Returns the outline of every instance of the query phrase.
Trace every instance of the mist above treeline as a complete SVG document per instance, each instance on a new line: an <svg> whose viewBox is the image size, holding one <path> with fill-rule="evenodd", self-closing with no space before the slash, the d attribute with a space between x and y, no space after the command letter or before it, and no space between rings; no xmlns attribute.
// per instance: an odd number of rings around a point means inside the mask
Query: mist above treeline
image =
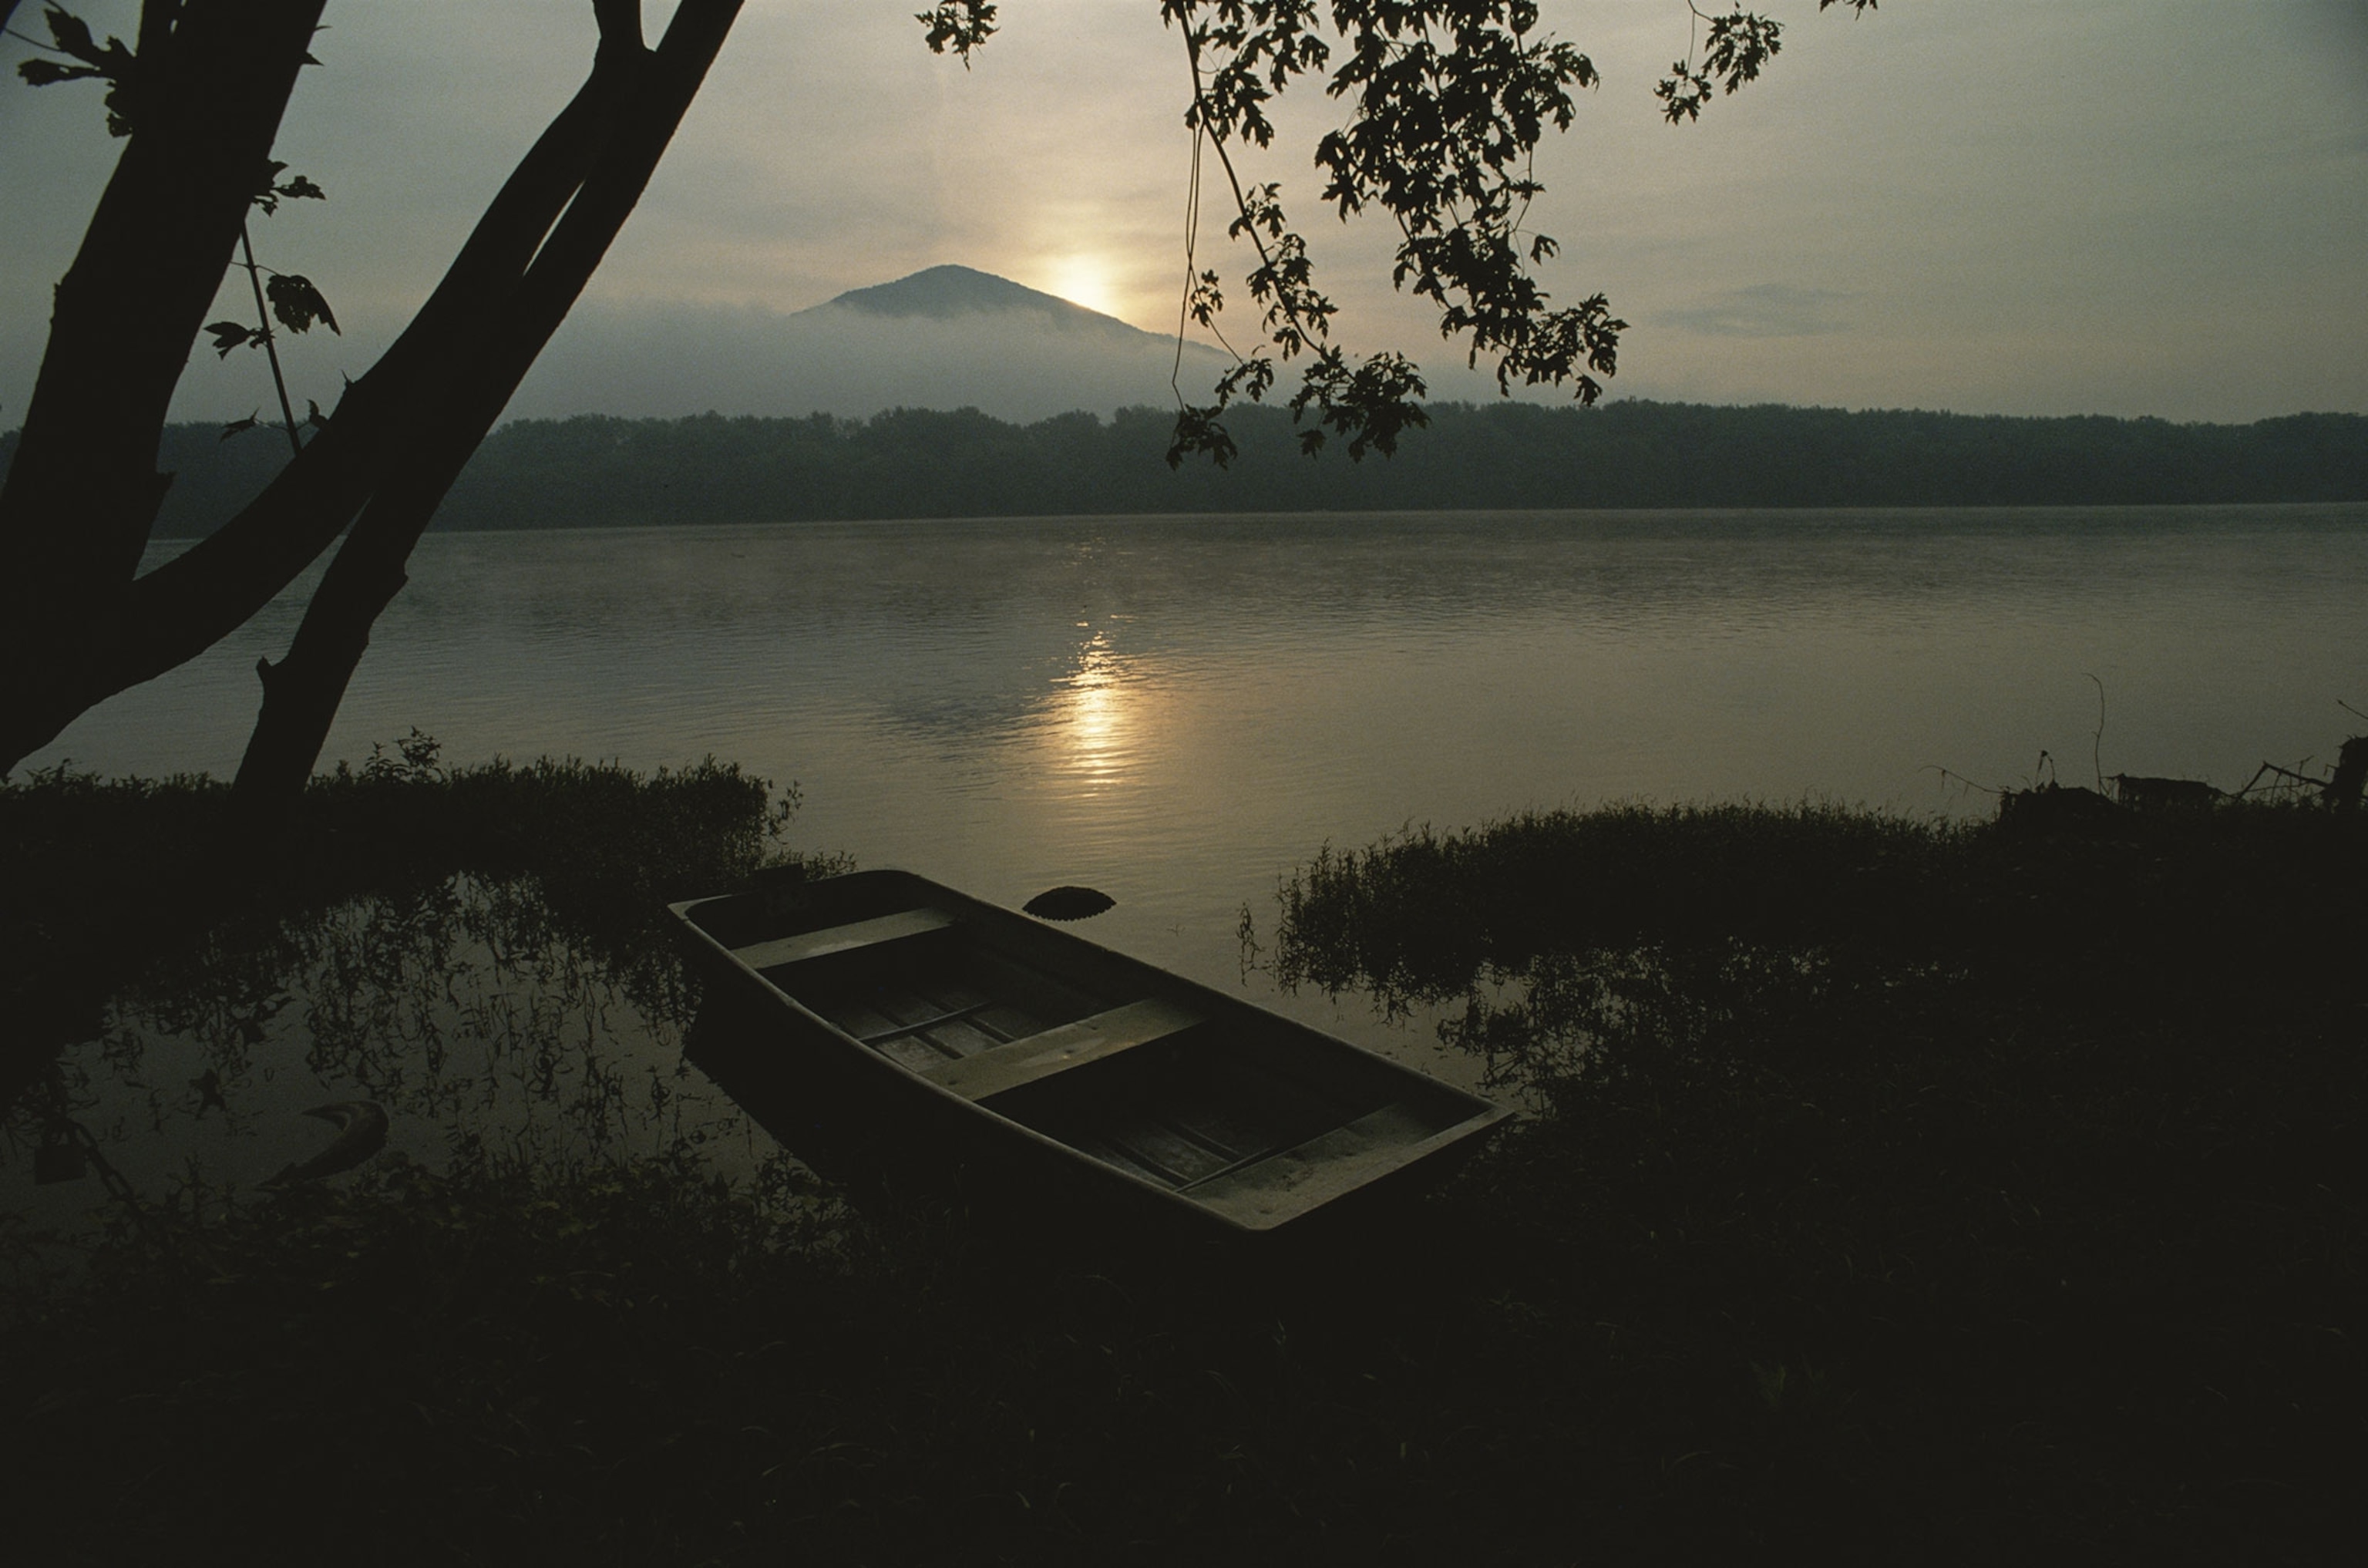
<svg viewBox="0 0 2368 1568"><path fill-rule="evenodd" d="M443 506L436 526L468 529L916 517L1330 510L2180 505L2368 500L2368 415L2311 413L2235 426L2092 416L2044 418L1621 401L1588 409L1518 403L1432 405L1428 428L1409 432L1395 456L1351 462L1337 444L1313 459L1302 456L1289 413L1265 406L1236 408L1228 419L1240 450L1231 466L1166 463L1173 415L1152 407L1123 408L1107 421L1081 411L1022 426L966 411L894 410L871 416L621 418L597 415L511 422L485 440ZM285 463L285 444L268 429L227 439L211 424L168 426L159 466L176 476L160 516L158 537L199 537L236 511ZM17 439L0 434L0 472Z"/></svg>

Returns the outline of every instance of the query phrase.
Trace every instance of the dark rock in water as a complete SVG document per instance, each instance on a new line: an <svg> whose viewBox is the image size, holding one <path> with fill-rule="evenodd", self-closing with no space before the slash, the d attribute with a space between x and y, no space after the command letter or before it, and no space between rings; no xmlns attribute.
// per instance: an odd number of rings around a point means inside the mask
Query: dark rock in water
<svg viewBox="0 0 2368 1568"><path fill-rule="evenodd" d="M338 1136L322 1152L307 1161L287 1166L264 1185L274 1187L328 1176L354 1168L384 1147L390 1121L383 1108L372 1101L336 1102L308 1110L305 1115L334 1122L339 1129Z"/></svg>
<svg viewBox="0 0 2368 1568"><path fill-rule="evenodd" d="M1026 913L1047 920L1073 921L1096 915L1114 906L1115 900L1099 891L1079 886L1064 885L1048 890L1027 902L1022 907Z"/></svg>

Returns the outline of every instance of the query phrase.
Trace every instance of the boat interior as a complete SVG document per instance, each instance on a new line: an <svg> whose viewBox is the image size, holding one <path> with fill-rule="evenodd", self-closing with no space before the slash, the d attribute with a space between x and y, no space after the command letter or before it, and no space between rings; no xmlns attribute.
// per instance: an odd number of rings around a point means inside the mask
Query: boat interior
<svg viewBox="0 0 2368 1568"><path fill-rule="evenodd" d="M758 920L727 898L690 907L686 915L780 992L846 1038L917 1076L1060 1143L1255 1227L1271 1224L1371 1179L1430 1139L1492 1109L1425 1076L1010 914L894 899L799 912L804 918Z"/></svg>

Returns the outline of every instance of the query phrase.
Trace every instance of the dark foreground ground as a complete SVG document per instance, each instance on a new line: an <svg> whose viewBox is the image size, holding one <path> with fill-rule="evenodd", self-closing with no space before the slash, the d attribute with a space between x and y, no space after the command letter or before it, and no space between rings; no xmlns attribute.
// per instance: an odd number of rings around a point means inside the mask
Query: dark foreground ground
<svg viewBox="0 0 2368 1568"><path fill-rule="evenodd" d="M391 1164L105 1244L79 1289L11 1303L0 1381L0 1484L15 1562L2329 1562L2350 1538L2367 1415L2361 1137L2368 842L2360 820L2294 805L1954 829L1821 810L1622 811L1537 817L1312 863L1259 926L1259 959L1292 982L1439 1003L1536 1113L1403 1227L1274 1270L1126 1253L1107 1238L990 1228L932 1191L849 1205L804 1176L723 1188L685 1159L574 1172ZM63 1038L128 964L121 898L73 891L142 884L141 930L178 910L266 926L290 906L463 869L537 880L590 954L676 986L638 912L751 869L768 848L766 793L726 769L661 784L594 769L461 773L404 766L316 789L264 883L208 859L216 792L58 782L0 791L8 879L44 895L7 913L15 1016ZM44 1035L12 1040L11 1093L39 1093Z"/></svg>

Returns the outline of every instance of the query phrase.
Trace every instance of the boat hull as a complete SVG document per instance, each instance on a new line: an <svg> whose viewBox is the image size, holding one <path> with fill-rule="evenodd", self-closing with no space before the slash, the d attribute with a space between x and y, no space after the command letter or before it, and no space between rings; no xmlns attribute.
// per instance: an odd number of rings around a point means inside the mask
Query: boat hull
<svg viewBox="0 0 2368 1568"><path fill-rule="evenodd" d="M900 1164L966 1170L972 1194L1059 1209L1065 1222L1086 1213L1238 1240L1331 1231L1385 1211L1460 1165L1510 1113L1479 1097L1241 1000L907 872L873 871L673 905L725 1023L708 1028L703 1062L754 1117L793 1150L808 1133Z"/></svg>

